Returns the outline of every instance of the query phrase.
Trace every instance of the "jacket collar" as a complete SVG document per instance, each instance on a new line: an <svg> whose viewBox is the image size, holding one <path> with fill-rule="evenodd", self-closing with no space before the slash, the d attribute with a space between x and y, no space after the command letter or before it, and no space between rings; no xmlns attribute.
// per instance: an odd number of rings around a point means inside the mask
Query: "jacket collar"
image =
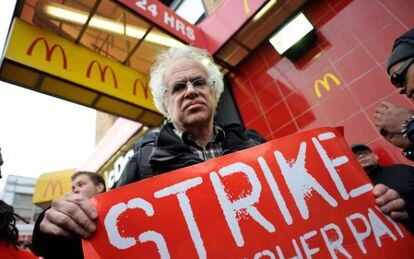
<svg viewBox="0 0 414 259"><path fill-rule="evenodd" d="M184 167L202 162L204 161L194 154L193 154L189 146L185 144L175 132L172 123L168 123L162 127L149 161L155 172L160 173L166 172ZM243 127L238 124L228 124L230 125L220 126L223 130L224 134L223 150L222 155L231 153L257 145L258 144L248 137Z"/></svg>

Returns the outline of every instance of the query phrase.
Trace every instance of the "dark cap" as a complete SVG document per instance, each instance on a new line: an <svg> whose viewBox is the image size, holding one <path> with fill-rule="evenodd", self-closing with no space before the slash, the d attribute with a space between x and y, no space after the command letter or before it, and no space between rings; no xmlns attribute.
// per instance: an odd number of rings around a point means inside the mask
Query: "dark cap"
<svg viewBox="0 0 414 259"><path fill-rule="evenodd" d="M367 146L363 144L354 144L350 146L351 149L353 153L357 153L359 151L367 151L372 152L372 150Z"/></svg>
<svg viewBox="0 0 414 259"><path fill-rule="evenodd" d="M414 57L414 29L412 29L407 32L395 40L393 47L393 49L388 59L387 64L387 72L390 73L390 68L394 65L409 58Z"/></svg>

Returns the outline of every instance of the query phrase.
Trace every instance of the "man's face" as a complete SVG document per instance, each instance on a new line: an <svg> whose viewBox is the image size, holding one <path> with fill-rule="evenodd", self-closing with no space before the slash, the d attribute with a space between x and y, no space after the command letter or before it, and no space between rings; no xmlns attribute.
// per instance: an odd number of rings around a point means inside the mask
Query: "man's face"
<svg viewBox="0 0 414 259"><path fill-rule="evenodd" d="M167 69L164 75L164 83L167 87L166 98L166 105L169 118L177 130L184 131L195 125L211 124L216 106L216 102L211 88L208 82L207 73L201 65L195 61L190 59L179 59L172 63ZM179 82L187 83L186 87L180 91L176 91ZM189 82L196 82L193 84Z"/></svg>
<svg viewBox="0 0 414 259"><path fill-rule="evenodd" d="M88 198L91 198L98 193L99 193L103 190L102 189L101 185L95 185L88 175L84 174L82 174L78 176L72 181L72 191L75 193L80 194Z"/></svg>
<svg viewBox="0 0 414 259"><path fill-rule="evenodd" d="M1 171L1 167L3 164L3 160L1 152L1 149L0 152L0 180L2 177Z"/></svg>
<svg viewBox="0 0 414 259"><path fill-rule="evenodd" d="M405 94L410 99L414 98L414 66L412 63L409 68L406 70L405 75L403 86L398 88L399 89L401 94ZM390 68L390 75L391 75L395 72L401 67L402 67L405 62L406 61L403 61L396 64Z"/></svg>
<svg viewBox="0 0 414 259"><path fill-rule="evenodd" d="M378 163L378 156L374 153L368 150L360 150L353 154L364 169L372 166L376 166Z"/></svg>

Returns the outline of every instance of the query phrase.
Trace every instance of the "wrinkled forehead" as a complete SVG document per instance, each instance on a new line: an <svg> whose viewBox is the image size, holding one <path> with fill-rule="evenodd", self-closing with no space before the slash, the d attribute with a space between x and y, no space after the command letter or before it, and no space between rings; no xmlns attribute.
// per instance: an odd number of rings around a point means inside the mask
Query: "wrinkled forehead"
<svg viewBox="0 0 414 259"><path fill-rule="evenodd" d="M163 80L165 84L169 84L173 82L179 81L183 81L191 79L197 76L202 76L207 77L207 72L203 66L198 62L192 59L187 58L183 58L174 61L169 65L165 71Z"/></svg>

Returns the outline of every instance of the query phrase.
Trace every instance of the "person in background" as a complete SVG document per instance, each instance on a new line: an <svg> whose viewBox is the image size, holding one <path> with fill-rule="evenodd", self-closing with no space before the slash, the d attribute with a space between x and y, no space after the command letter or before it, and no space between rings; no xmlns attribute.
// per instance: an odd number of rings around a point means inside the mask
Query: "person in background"
<svg viewBox="0 0 414 259"><path fill-rule="evenodd" d="M414 110L401 107L393 103L385 101L375 109L374 116L375 119L374 124L380 129L380 133L385 137L385 139L394 145L403 149L403 155L414 162ZM388 59L387 66L387 71L390 76L391 83L399 90L400 94L404 94L410 99L414 99L414 29L412 29L407 32L396 39L394 43L393 49Z"/></svg>
<svg viewBox="0 0 414 259"><path fill-rule="evenodd" d="M350 147L356 158L367 174L373 184L382 184L392 189L392 195L396 197L400 197L404 200L397 200L394 202L405 202L406 206L405 207L408 218L402 222L410 231L412 233L414 233L414 167L402 164L396 164L388 166L380 166L377 154L372 151L369 147L363 144L354 144ZM405 213L403 212L390 212L393 213Z"/></svg>
<svg viewBox="0 0 414 259"><path fill-rule="evenodd" d="M25 250L18 247L18 238L19 234L16 225L16 219L18 218L27 223L29 223L14 212L14 208L6 203L0 199L0 250L1 258L7 259L12 258L37 258L29 251ZM2 178L1 167L4 163L0 147L0 179Z"/></svg>
<svg viewBox="0 0 414 259"><path fill-rule="evenodd" d="M88 198L92 198L94 196L99 193L105 192L106 190L105 180L99 174L91 172L81 171L76 173L71 176L72 184L72 192L76 194L80 194Z"/></svg>
<svg viewBox="0 0 414 259"><path fill-rule="evenodd" d="M238 124L218 125L213 122L216 108L224 87L223 79L219 69L210 55L204 50L189 46L184 46L177 48L172 48L158 55L156 62L151 69L150 76L150 85L155 105L168 121L161 129L158 134L151 134L147 141L141 141L141 147L137 148L135 153L128 162L118 182L117 187L135 182L143 179L207 161L228 154L252 147L260 144L249 136L244 127ZM80 199L74 196L66 196L52 204L50 219L58 218L64 215L64 220L52 220L41 223L40 233L45 236L49 235L53 238L68 238L75 235L87 239L95 232L95 220L98 212L89 199ZM399 211L404 210L399 197L392 196L392 192L384 185L374 186L373 195L379 199L382 207L387 206L388 213L398 211L390 215L395 219L402 219L406 215Z"/></svg>
<svg viewBox="0 0 414 259"><path fill-rule="evenodd" d="M72 185L72 192L63 196L62 198L54 200L51 207L42 212L39 216L34 227L32 243L34 253L45 258L83 258L81 240L79 236L74 235L70 232L67 232L67 236L72 238L63 241L53 235L41 235L42 224L55 224L66 217L64 214L56 213L56 209L62 206L66 206L73 208L82 200L91 198L98 194L106 191L106 187L104 179L99 174L91 172L81 171L71 175ZM86 220L86 218L81 219L79 220ZM67 198L71 200L69 202Z"/></svg>
<svg viewBox="0 0 414 259"><path fill-rule="evenodd" d="M14 212L14 208L6 203L0 199L0 254L2 259L23 259L36 258L36 256L28 251L18 247L18 238L19 234L18 230L16 226L16 218L21 218Z"/></svg>

